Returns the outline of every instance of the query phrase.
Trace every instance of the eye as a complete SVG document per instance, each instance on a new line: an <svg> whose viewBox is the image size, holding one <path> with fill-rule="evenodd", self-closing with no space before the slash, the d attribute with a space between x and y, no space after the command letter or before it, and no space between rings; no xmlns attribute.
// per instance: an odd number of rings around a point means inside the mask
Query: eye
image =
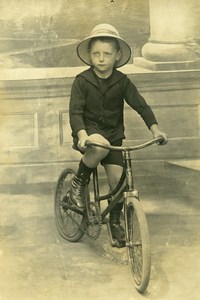
<svg viewBox="0 0 200 300"><path fill-rule="evenodd" d="M99 52L93 52L94 57L95 56L99 56Z"/></svg>

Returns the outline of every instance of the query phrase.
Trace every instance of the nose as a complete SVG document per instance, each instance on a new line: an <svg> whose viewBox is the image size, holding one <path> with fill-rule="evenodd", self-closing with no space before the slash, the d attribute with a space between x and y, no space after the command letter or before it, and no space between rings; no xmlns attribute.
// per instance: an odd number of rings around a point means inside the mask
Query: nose
<svg viewBox="0 0 200 300"><path fill-rule="evenodd" d="M104 61L104 55L101 53L99 57L99 61L101 62Z"/></svg>

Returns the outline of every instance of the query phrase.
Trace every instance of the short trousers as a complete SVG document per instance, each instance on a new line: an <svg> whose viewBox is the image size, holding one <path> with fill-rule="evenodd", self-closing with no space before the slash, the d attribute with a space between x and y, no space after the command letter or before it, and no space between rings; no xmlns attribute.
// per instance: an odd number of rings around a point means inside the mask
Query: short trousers
<svg viewBox="0 0 200 300"><path fill-rule="evenodd" d="M111 164L114 165L118 165L124 167L124 164L123 155L122 151L119 151L111 150L105 158L101 161L101 165ZM111 142L110 145L115 146L121 146L122 144L122 139L118 140L114 142ZM74 138L74 144L73 148L78 151L82 153L83 154L78 148L77 145L78 139Z"/></svg>
<svg viewBox="0 0 200 300"><path fill-rule="evenodd" d="M122 151L119 151L111 150L108 154L101 162L102 165L109 164L122 166L123 168L124 164L123 155ZM122 144L122 140L118 140L117 141L110 143L112 146L121 146Z"/></svg>

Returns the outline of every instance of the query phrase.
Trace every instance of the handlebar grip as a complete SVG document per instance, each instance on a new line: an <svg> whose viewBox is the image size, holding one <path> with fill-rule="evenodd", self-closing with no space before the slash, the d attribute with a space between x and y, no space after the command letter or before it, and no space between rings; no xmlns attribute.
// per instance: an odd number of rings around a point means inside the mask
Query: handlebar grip
<svg viewBox="0 0 200 300"><path fill-rule="evenodd" d="M159 145L162 145L165 140L163 136L161 136L159 137L158 138L157 144Z"/></svg>

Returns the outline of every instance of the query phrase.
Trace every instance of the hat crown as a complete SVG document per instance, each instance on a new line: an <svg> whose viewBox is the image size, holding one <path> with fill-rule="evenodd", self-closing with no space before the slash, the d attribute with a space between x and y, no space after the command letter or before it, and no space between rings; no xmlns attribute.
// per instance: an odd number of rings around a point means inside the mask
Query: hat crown
<svg viewBox="0 0 200 300"><path fill-rule="evenodd" d="M126 64L130 58L131 56L131 49L129 45L121 38L117 30L112 25L104 23L97 25L93 28L93 29L89 36L79 43L77 47L77 53L79 57L82 61L88 65L92 65L91 63L90 52L88 51L90 42L93 38L108 37L117 39L120 48L121 54L121 55L120 59L116 62L115 67L120 67Z"/></svg>
<svg viewBox="0 0 200 300"><path fill-rule="evenodd" d="M101 35L105 34L105 35L109 34L107 35L112 35L118 37L119 37L119 33L118 32L113 26L109 24L103 23L104 24L100 24L94 27L91 33L91 36Z"/></svg>

